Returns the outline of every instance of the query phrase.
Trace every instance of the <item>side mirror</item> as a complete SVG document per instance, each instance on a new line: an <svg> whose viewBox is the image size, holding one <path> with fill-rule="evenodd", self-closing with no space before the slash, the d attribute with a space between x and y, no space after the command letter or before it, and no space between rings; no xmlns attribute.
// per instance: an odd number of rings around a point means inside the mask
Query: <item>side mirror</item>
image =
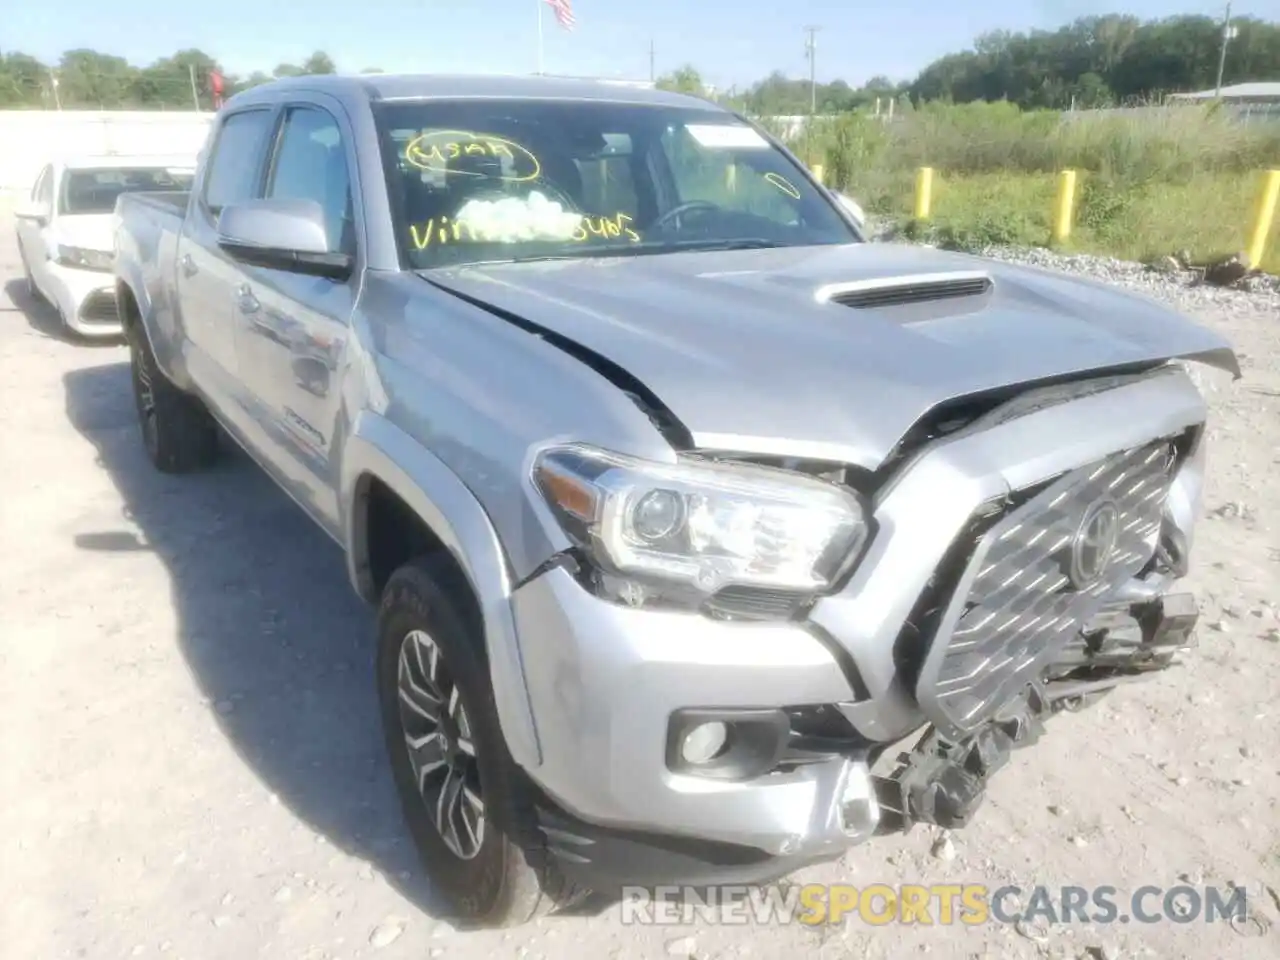
<svg viewBox="0 0 1280 960"><path fill-rule="evenodd" d="M14 210L14 218L33 221L42 227L48 225L50 218L50 212L47 206L35 201L27 200L17 206Z"/></svg>
<svg viewBox="0 0 1280 960"><path fill-rule="evenodd" d="M317 201L302 199L256 199L223 207L218 218L218 246L235 259L251 265L338 280L349 278L353 267L353 258L348 254L332 251L329 246L323 209Z"/></svg>
<svg viewBox="0 0 1280 960"><path fill-rule="evenodd" d="M856 224L860 229L865 226L866 220L865 213L859 204L851 198L842 193L836 192L834 195L836 200L854 220Z"/></svg>

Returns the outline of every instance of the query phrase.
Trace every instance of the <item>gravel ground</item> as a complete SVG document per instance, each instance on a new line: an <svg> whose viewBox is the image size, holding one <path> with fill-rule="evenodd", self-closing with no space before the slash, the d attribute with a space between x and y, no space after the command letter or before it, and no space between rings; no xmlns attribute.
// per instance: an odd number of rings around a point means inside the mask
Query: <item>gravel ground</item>
<svg viewBox="0 0 1280 960"><path fill-rule="evenodd" d="M1044 931L1006 926L837 927L623 926L617 914L550 920L515 932L463 934L436 919L399 819L376 725L370 658L371 617L346 588L340 555L243 456L189 480L160 477L144 465L130 406L124 351L118 346L69 345L54 333L51 315L23 296L11 222L0 214L0 408L8 412L0 439L0 611L0 954L19 960L135 957L318 960L363 957L535 958L744 957L1096 957L1273 958L1280 954L1280 759L1277 490L1270 481L1280 463L1280 297L1186 286L1117 262L997 250L998 255L1081 272L1146 290L1227 334L1241 350L1246 377L1216 389L1207 506L1193 576L1203 601L1201 644L1184 669L1117 692L1091 711L1058 717L1039 746L1014 757L972 827L946 839L922 830L852 851L840 863L805 871L802 879L868 883L1110 884L1122 892L1183 882L1246 885L1257 924L1063 925Z"/></svg>

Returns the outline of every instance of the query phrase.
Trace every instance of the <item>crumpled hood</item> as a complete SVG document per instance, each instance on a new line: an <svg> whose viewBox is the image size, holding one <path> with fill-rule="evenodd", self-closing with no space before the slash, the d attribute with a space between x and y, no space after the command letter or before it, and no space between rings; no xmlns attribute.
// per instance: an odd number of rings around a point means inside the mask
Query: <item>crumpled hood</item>
<svg viewBox="0 0 1280 960"><path fill-rule="evenodd" d="M876 468L915 422L940 403L993 389L1084 372L1179 357L1205 360L1239 375L1235 357L1225 339L1145 297L1066 275L917 246L855 243L847 246L767 249L468 266L424 271L421 276L440 287L520 318L601 354L642 382L684 424L700 448L815 456ZM994 283L992 293L907 307L856 308L815 298L823 285L950 272L985 271Z"/></svg>

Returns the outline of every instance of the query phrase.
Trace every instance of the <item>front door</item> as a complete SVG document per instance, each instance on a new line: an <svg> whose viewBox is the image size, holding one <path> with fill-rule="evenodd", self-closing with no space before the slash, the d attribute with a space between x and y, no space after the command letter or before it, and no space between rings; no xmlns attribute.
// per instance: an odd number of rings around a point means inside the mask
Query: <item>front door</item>
<svg viewBox="0 0 1280 960"><path fill-rule="evenodd" d="M346 282L263 268L245 267L235 297L238 346L244 379L263 418L264 441L274 448L268 459L286 487L331 533L339 533L338 484L332 457L335 436L341 429L340 375L360 275L358 267ZM265 197L315 200L325 213L330 251L358 255L353 207L351 138L339 111L314 103L288 105L279 126L266 181Z"/></svg>

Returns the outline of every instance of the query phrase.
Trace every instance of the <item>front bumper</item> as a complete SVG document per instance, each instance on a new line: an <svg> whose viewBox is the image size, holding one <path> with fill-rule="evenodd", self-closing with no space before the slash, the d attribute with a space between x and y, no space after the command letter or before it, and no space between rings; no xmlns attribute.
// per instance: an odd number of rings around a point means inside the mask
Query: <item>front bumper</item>
<svg viewBox="0 0 1280 960"><path fill-rule="evenodd" d="M112 273L71 267L51 261L46 268L44 283L45 292L56 305L67 327L79 335L86 337L115 337L122 334L123 327L118 314L113 277Z"/></svg>
<svg viewBox="0 0 1280 960"><path fill-rule="evenodd" d="M1153 437L1192 438L1163 491L1161 517L1185 552L1198 506L1202 464L1198 439L1205 401L1185 374L1170 371L983 422L929 446L890 477L873 500L877 535L845 588L815 604L804 623L717 622L697 615L624 608L591 596L564 567L554 567L514 591L513 612L543 763L529 772L544 794L543 825L552 851L587 883L671 870L666 882L714 877L724 882L748 882L840 853L876 831L881 811L876 784L869 772L883 749L930 724L958 744L983 734L1025 690L1013 685L966 719L939 706L936 683L921 667L951 649L958 609L976 575L975 542L974 521L1002 499L1023 507L1053 482L1101 458L1149 445ZM727 780L674 772L668 754L669 725L680 711L817 707L839 715L844 732L808 763L782 763L749 779ZM1035 684L1066 651L1074 630L1016 637L1041 646L1019 678ZM1135 580L1114 590L1124 609L1146 609L1144 633L1152 626L1149 592L1165 585ZM1072 617L1112 613L1099 607L1071 606Z"/></svg>
<svg viewBox="0 0 1280 960"><path fill-rule="evenodd" d="M685 614L628 609L591 597L564 568L554 568L514 593L514 612L544 761L532 774L554 806L573 817L618 830L651 831L751 847L772 855L837 855L851 843L838 815L837 803L858 777L866 784L866 757L850 756L746 781L718 780L672 772L665 757L670 719L679 711L691 708L708 710L834 703L852 696L850 685L829 649L802 625L724 623Z"/></svg>

